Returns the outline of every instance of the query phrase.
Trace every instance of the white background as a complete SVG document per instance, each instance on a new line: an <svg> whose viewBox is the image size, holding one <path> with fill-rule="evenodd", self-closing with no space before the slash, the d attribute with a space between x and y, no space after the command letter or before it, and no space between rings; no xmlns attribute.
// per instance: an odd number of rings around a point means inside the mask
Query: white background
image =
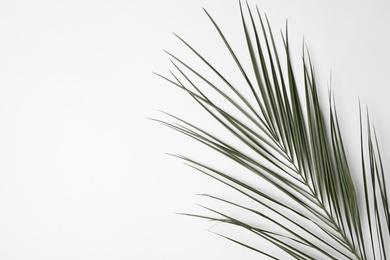
<svg viewBox="0 0 390 260"><path fill-rule="evenodd" d="M184 116L188 119L202 120L188 97L153 74L152 70L166 75L172 67L162 49L166 49L184 57L189 53L171 33L177 33L200 49L209 58L222 66L225 61L218 51L224 46L201 8L205 7L236 44L244 39L233 36L241 32L238 1L214 0L84 1L0 1L0 259L167 259L171 260L210 259L259 259L258 255L206 231L212 225L207 222L177 215L173 212L196 212L194 193L219 192L214 182L186 167L179 161L164 154L165 152L207 156L207 149L194 145L185 138L145 118L150 117L159 118L158 109ZM359 169L358 116L358 96L363 105L368 105L378 133L387 169L390 155L389 120L390 74L390 6L387 1L356 1L252 0L250 4L258 4L261 11L266 12L276 32L283 27L288 17L293 52L299 55L303 36L313 56L322 95L326 95L331 70L332 84L353 170Z"/></svg>

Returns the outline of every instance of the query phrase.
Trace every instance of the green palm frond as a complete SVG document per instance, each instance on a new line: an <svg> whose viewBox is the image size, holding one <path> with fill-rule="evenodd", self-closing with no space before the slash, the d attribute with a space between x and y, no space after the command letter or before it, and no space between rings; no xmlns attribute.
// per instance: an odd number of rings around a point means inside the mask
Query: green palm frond
<svg viewBox="0 0 390 260"><path fill-rule="evenodd" d="M355 186L348 163L333 97L329 94L328 118L320 106L314 70L309 54L304 48L302 56L302 85L294 72L290 50L287 26L282 39L282 49L279 49L267 18L262 17L257 7L253 9L240 3L240 12L245 41L250 64L243 64L222 30L207 11L205 11L220 37L229 54L226 58L226 62L232 61L243 79L244 84L233 83L187 42L177 36L214 76L207 76L173 54L167 52L175 68L170 77L160 76L186 92L212 118L229 134L228 138L169 114L173 122L157 121L196 140L237 165L241 169L236 172L218 168L181 155L176 155L191 167L225 185L249 201L248 205L221 197L205 194L207 198L253 217L250 221L240 214L204 207L211 215L186 214L238 227L260 239L250 244L232 236L221 235L229 240L255 251L271 259L280 259L261 244L263 239L267 241L283 254L295 259L387 259L390 239L390 215L385 173L375 132L368 116L360 121L362 173L363 188L359 189ZM245 176L255 176L250 182ZM270 192L265 186L274 188Z"/></svg>

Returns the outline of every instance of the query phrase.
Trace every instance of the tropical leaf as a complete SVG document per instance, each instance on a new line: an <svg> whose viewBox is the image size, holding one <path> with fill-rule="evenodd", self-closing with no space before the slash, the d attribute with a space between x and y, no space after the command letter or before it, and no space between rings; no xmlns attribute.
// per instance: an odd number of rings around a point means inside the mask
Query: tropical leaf
<svg viewBox="0 0 390 260"><path fill-rule="evenodd" d="M367 119L360 122L362 171L363 188L357 190L349 167L333 97L329 94L328 118L319 101L314 69L308 52L303 47L302 62L302 85L298 82L292 61L287 26L282 37L282 50L278 46L267 17L263 18L258 9L240 3L240 13L246 46L250 64L243 64L222 30L209 13L205 10L229 54L225 59L234 63L245 84L237 86L188 43L177 35L179 40L213 73L212 77L204 75L188 63L168 52L175 69L169 77L158 75L186 92L212 118L231 135L229 140L188 121L169 114L174 122L157 121L196 140L240 167L238 172L224 170L181 155L175 155L191 167L223 184L250 201L249 205L213 195L203 194L209 199L254 216L256 221L248 221L242 215L206 207L211 215L184 214L239 227L260 239L250 244L230 236L221 235L229 240L261 254L271 259L280 259L261 244L263 239L274 245L281 253L294 259L387 259L390 237L390 215L385 173L376 135L367 113ZM256 176L248 182L246 175ZM274 188L268 192L264 184Z"/></svg>

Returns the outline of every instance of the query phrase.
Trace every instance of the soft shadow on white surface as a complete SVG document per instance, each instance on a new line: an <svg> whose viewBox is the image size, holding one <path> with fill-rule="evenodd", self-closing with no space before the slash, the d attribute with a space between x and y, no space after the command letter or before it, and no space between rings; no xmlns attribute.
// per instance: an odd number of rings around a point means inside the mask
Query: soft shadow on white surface
<svg viewBox="0 0 390 260"><path fill-rule="evenodd" d="M159 109L201 122L208 121L186 95L154 75L152 70L167 75L172 67L162 49L166 49L184 58L191 59L189 53L171 33L176 32L195 46L219 66L224 66L223 45L201 7L209 10L240 52L243 41L235 34L242 34L237 1L157 1L9 1L0 3L0 259L231 259L258 259L258 255L206 231L212 224L173 214L177 212L192 212L197 210L195 193L205 192L221 194L226 191L207 178L199 175L176 159L166 156L165 152L207 157L207 149L195 144L187 139L145 118L160 117ZM390 154L388 99L390 95L390 37L388 33L390 5L385 1L327 1L323 3L293 0L263 1L250 1L266 12L275 30L283 27L288 17L293 50L299 59L303 34L313 57L324 101L331 69L332 84L353 170L359 171L358 140L358 98L370 108L372 118L375 123L388 169Z"/></svg>

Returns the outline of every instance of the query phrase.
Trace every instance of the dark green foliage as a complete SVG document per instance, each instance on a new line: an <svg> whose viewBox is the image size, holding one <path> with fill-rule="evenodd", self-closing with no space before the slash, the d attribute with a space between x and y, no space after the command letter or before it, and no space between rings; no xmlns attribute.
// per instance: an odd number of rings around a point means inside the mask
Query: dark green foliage
<svg viewBox="0 0 390 260"><path fill-rule="evenodd" d="M227 130L242 146L237 146L212 133L186 121L172 116L176 123L159 122L191 137L244 168L243 174L256 174L258 183L248 183L235 174L215 168L183 156L177 156L192 167L229 187L253 202L250 207L222 198L205 194L208 198L250 213L256 217L262 225L256 225L215 209L207 208L213 216L190 215L237 226L271 243L279 250L295 259L387 259L390 230L390 216L385 175L375 133L367 116L367 129L361 124L361 150L363 186L361 190L356 188L349 168L333 98L329 97L329 118L325 119L318 97L313 66L307 51L303 52L303 85L299 87L294 73L289 46L287 27L283 38L283 55L279 55L274 36L267 20L262 17L257 7L254 11L246 4L247 16L240 5L240 11L247 49L251 64L242 64L221 29L209 14L205 11L230 54L225 60L234 62L247 85L235 86L188 43L178 37L213 73L223 85L217 85L179 58L169 53L176 70L172 79L159 75L186 92L213 118ZM279 259L263 247L261 241L255 241L250 245L234 238L223 236L232 241L273 259ZM221 108L207 93L208 89L213 90L231 109ZM264 191L259 183L273 186L280 196ZM243 91L249 91L251 98L245 97ZM364 194L358 198L357 192Z"/></svg>

